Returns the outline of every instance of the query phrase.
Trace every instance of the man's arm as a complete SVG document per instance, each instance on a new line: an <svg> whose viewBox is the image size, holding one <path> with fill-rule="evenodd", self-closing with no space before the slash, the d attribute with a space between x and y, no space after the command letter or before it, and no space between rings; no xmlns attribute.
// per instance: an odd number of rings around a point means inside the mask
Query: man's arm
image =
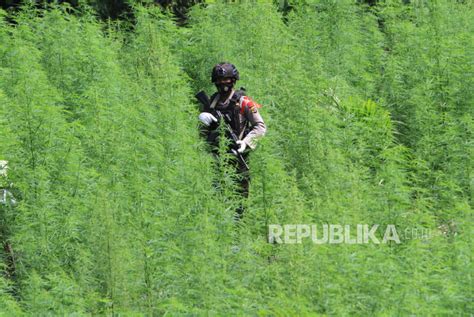
<svg viewBox="0 0 474 317"><path fill-rule="evenodd" d="M251 128L250 132L245 136L243 140L252 150L255 149L258 139L264 136L266 132L266 126L261 115L258 110L261 106L253 101L249 98L245 96L240 100L242 109L243 109L244 115L246 119L250 124Z"/></svg>

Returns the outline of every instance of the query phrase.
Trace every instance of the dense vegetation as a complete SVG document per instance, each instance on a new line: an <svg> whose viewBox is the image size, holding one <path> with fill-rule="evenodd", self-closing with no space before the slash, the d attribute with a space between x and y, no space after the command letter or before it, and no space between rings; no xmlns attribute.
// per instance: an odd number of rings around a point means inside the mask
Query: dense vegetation
<svg viewBox="0 0 474 317"><path fill-rule="evenodd" d="M15 12L0 12L0 160L9 160L8 182L12 182L19 202L15 207L0 205L1 242L0 261L0 315L77 314L305 315L310 313L337 315L474 315L472 268L472 182L474 14L469 1L385 1L370 7L348 0L295 2L285 16L273 4L211 4L191 8L187 27L180 27L157 7L134 6L132 26L123 21L101 22L87 6L73 11L66 5L39 9L28 5ZM237 65L248 93L264 106L261 110L269 131L250 158L252 182L248 201L235 194L235 178L225 155L215 162L198 136L197 106L192 95L199 89L214 90L209 80L211 66L225 59ZM396 224L402 244L315 245L309 241L296 245L276 245L267 243L267 224ZM233 212L241 202L246 205L245 219L236 225ZM418 228L431 233L422 239L402 234Z"/></svg>

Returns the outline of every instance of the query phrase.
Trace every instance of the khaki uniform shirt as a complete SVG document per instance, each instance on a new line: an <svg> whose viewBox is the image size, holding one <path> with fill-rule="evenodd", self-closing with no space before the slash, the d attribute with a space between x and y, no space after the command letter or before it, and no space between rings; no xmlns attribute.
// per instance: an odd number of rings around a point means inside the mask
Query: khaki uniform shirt
<svg viewBox="0 0 474 317"><path fill-rule="evenodd" d="M220 94L215 94L211 100L211 111L214 109L225 111L231 110L233 115L239 118L233 122L238 122L239 126L237 127L233 126L234 131L241 141L242 139L250 149L255 149L256 145L256 141L266 133L266 126L258 110L260 106L249 98L248 96L241 96L235 105L235 109L228 109L229 103L235 92L234 90L226 101L219 103ZM248 134L244 135L247 130Z"/></svg>

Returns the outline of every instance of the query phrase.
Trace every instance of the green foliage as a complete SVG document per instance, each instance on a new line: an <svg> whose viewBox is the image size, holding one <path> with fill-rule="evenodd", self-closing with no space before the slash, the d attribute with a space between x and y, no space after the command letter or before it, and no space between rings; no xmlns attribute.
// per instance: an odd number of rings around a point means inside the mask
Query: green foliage
<svg viewBox="0 0 474 317"><path fill-rule="evenodd" d="M220 0L192 7L187 28L179 27L158 8L133 3L134 25L127 30L119 23L97 21L92 10L84 6L72 16L69 7L53 5L46 10L26 6L17 14L1 12L0 28L0 160L9 160L8 181L18 193L18 206L0 209L0 244L10 243L16 267L12 275L10 254L0 251L0 315L97 315L310 315L460 315L472 313L472 246L469 235L472 225L472 194L470 172L472 165L472 5L445 1L404 3L389 0L369 8L350 1L314 0L227 4ZM269 131L250 155L251 185L248 200L237 194L238 177L223 142L218 159L212 156L198 134L197 109L192 92L204 89L211 94L210 71L214 64L227 60L237 65L248 94L264 107L260 109ZM276 245L267 242L268 224L363 224L396 225L402 244L315 245L308 241L294 245ZM431 230L426 239L411 239L406 233L414 229ZM244 219L234 222L235 209L245 206Z"/></svg>

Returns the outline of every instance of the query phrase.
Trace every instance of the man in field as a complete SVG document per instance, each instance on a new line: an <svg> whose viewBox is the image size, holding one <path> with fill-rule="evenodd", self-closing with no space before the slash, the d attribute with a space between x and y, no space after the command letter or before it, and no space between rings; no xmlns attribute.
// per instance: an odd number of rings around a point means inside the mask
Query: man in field
<svg viewBox="0 0 474 317"><path fill-rule="evenodd" d="M211 79L218 91L212 95L208 103L203 103L202 113L198 116L204 127L203 133L208 143L212 145L216 154L219 141L219 123L223 122L229 126L227 136L235 148L234 153L238 159L236 165L237 171L241 176L240 184L241 186L241 193L244 197L248 197L249 181L249 177L247 161L249 151L255 149L256 145L256 140L264 135L266 131L266 126L258 110L261 106L248 97L243 89L238 90L234 89L237 80L239 80L239 73L237 69L233 64L227 63L218 63L212 70ZM239 208L238 212L241 217L243 209Z"/></svg>
<svg viewBox="0 0 474 317"><path fill-rule="evenodd" d="M8 180L7 176L8 165L8 161L0 160L0 242L3 246L3 250L0 250L0 258L5 264L3 271L7 277L13 277L15 273L15 260L13 250L10 241L10 225L8 219L12 210L17 204L17 202L11 191L12 185Z"/></svg>

